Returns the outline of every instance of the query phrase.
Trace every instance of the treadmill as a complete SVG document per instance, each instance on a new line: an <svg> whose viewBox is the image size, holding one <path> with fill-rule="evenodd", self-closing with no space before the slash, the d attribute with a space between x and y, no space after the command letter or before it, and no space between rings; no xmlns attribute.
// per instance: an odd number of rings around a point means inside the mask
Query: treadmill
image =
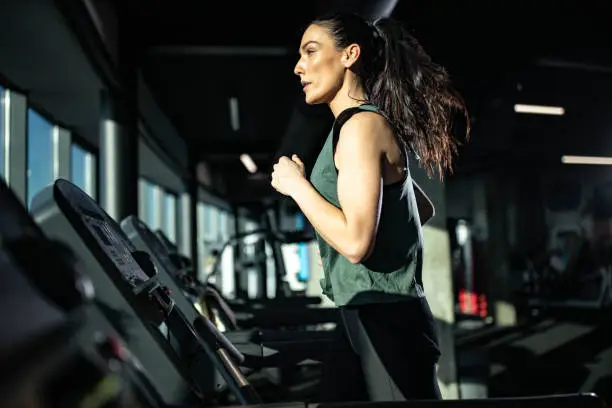
<svg viewBox="0 0 612 408"><path fill-rule="evenodd" d="M239 311L248 311L253 309L270 308L307 308L313 306L320 305L322 301L322 296L290 295L292 292L285 279L287 274L282 249L282 244L293 244L305 242L309 236L300 231L287 231L279 232L274 229L270 220L274 218L271 214L265 220L268 227L251 231L237 233L224 242L219 249L213 251L214 255L214 262L210 276L219 276L220 272L219 270L223 253L227 248L235 245L249 237L259 236L272 247L273 260L277 284L276 295L274 298L239 298L228 301L234 310Z"/></svg>
<svg viewBox="0 0 612 408"><path fill-rule="evenodd" d="M170 339L157 334L162 324L166 325L170 333L181 333L204 353L191 354L192 360L200 360L198 354L204 354L208 363L213 363L222 375L236 399L237 405L256 405L260 408L339 408L358 407L367 408L385 406L392 407L420 408L442 406L457 408L508 408L513 407L536 408L553 405L558 408L580 407L585 408L601 408L606 406L594 394L510 399L438 401L382 403L355 402L308 404L301 402L286 402L274 404L261 404L261 398L241 373L238 366L242 356L230 343L206 318L200 317L191 325L176 306L170 291L156 280L155 267L145 253L138 252L116 224L93 200L77 187L61 178L34 197L33 208L38 223L47 234L53 233L65 242L76 244L74 249L84 262L87 273L96 289L96 303L112 302L119 304L118 298L122 298L125 310L131 312L130 326L148 328L137 333L129 332L126 343L149 372L152 382L167 406L185 405L166 401L172 397L172 389L159 381L160 376L158 364L162 364L195 389L199 384L198 371L193 368L193 361L179 360L170 344ZM159 348L159 354L146 354L142 344L151 345L153 341ZM199 401L192 403L191 407L207 405L211 402L199 395ZM107 275L108 288L97 284L101 279L99 275ZM185 364L182 371L180 363Z"/></svg>
<svg viewBox="0 0 612 408"><path fill-rule="evenodd" d="M70 182L60 179L34 196L31 208L35 220L47 235L73 248L83 262L84 268L96 291L95 300L96 310L110 322L148 374L152 385L159 393L164 404L171 406L189 404L210 404L217 386L209 368L212 363L241 404L260 402L260 398L241 374L235 362L244 360L242 354L217 332L213 325L205 317L191 323L175 304L170 290L156 279L156 269L148 254L136 250L117 224L92 198Z"/></svg>
<svg viewBox="0 0 612 408"><path fill-rule="evenodd" d="M221 317L225 325L235 330L239 328L261 328L272 329L324 324L337 322L338 316L337 309L329 307L320 308L312 307L321 303L320 297L309 297L303 296L281 297L270 299L228 299L223 296L216 286L208 282L203 284L192 276L191 262L177 253L176 246L169 241L163 232L158 231L154 234L160 242L154 247L163 247L166 252L165 257L170 267L166 269L192 297L204 296L214 303L225 315ZM133 216L129 216L122 222L122 226L129 229L128 234L133 234L133 238L137 239L138 225L132 221ZM226 242L220 252L235 240L241 239L245 236L258 233L265 230L261 230L238 235ZM218 255L213 266L213 275L219 269L220 257Z"/></svg>
<svg viewBox="0 0 612 408"><path fill-rule="evenodd" d="M130 358L121 341L105 331L90 332L85 326L86 310L92 300L93 290L91 282L76 269L75 258L68 248L45 237L24 208L4 182L0 181L0 368L0 407L30 406L75 408L86 406L93 398L116 407L143 407L162 408L153 389L148 387L146 376Z"/></svg>
<svg viewBox="0 0 612 408"><path fill-rule="evenodd" d="M321 296L309 296L298 295L294 296L283 296L272 298L226 299L226 302L231 306L232 310L239 311L248 311L253 309L272 308L302 308L320 305L322 302ZM176 246L161 229L157 229L155 233L171 256L172 260L178 268L185 272L192 272L192 264L190 259L179 254ZM269 235L273 235L267 230L262 229L233 236L222 245L220 249L214 251L214 262L211 275L218 274L222 255L225 249L248 236L260 234ZM304 241L300 232L294 233L285 233L285 237L283 243L295 243ZM282 252L278 258L275 251L275 264L279 264L284 270L284 262L282 258ZM275 233L273 237L277 240L281 238ZM206 285L215 287L210 282L206 282ZM280 248L275 248L276 251L280 251Z"/></svg>
<svg viewBox="0 0 612 408"><path fill-rule="evenodd" d="M254 329L241 329L232 326L224 334L245 356L244 366L255 369L273 367L290 366L309 359L319 361L328 349L332 334L328 331L321 331L305 330L301 331ZM200 318L200 314L194 306L193 302L184 295L182 288L176 277L178 273L163 242L150 230L146 224L134 216L127 216L120 225L127 236L136 248L149 254L157 268L157 276L160 282L171 290L176 304L189 321L194 321ZM223 299L218 297L220 312L231 313L228 305L224 304ZM223 320L226 326L228 321L233 319L227 317ZM207 301L212 298L207 297Z"/></svg>

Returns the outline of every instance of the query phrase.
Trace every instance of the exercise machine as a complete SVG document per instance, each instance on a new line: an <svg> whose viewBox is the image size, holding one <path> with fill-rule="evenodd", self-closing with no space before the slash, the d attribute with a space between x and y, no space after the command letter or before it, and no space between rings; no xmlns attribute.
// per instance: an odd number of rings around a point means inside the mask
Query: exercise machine
<svg viewBox="0 0 612 408"><path fill-rule="evenodd" d="M235 291L230 301L234 310L268 307L287 308L307 307L320 304L322 300L320 296L306 296L304 292L291 287L290 280L286 267L284 247L288 245L306 243L314 240L314 234L306 230L283 230L278 227L274 205L252 206L252 212L259 214L261 227L253 230L237 232L217 247L210 250L209 255L213 260L212 265L205 279L208 283L220 281L221 273L221 264L222 256L228 248L234 248L234 271ZM247 281L246 274L254 270L257 274L255 293L249 296L250 288L245 287ZM268 278L273 271L274 285L274 293L269 293Z"/></svg>
<svg viewBox="0 0 612 408"><path fill-rule="evenodd" d="M200 300L194 304L184 294L180 283L177 278L178 273L163 243L156 234L151 231L146 224L134 216L130 216L122 221L121 226L126 235L137 249L150 255L157 268L157 278L172 291L177 305L189 320L195 320L199 318L198 309L202 308L209 317L221 315L223 323L226 328L225 335L246 357L245 365L250 368L273 367L292 365L307 359L320 359L321 353L327 351L330 332L309 330L305 331L273 330L262 329L263 324L254 329L241 330L234 323L241 320L234 317L230 308L219 295L215 297L213 288L202 288L204 300ZM289 312L261 310L260 320L271 319L280 314L288 325L307 320L302 317L316 311L298 309L293 315ZM332 318L337 310L333 309Z"/></svg>
<svg viewBox="0 0 612 408"><path fill-rule="evenodd" d="M167 400L173 398L172 389L159 382L161 365L173 372L173 378L178 378L192 387L192 391L198 391L200 383L197 368L192 365L197 359L203 364L213 364L223 377L239 405L253 405L261 403L260 397L238 368L243 357L219 331L204 317L199 317L191 324L175 304L172 293L156 279L155 264L144 254L136 250L116 223L87 195L71 183L60 179L40 193L33 201L33 212L38 223L48 235L54 234L61 240L75 245L74 250L84 263L84 270L91 279L96 290L95 301L99 303L110 303L130 312L129 330L132 326L146 328L137 333L129 332L123 338L150 375L153 384L166 405L181 405ZM558 396L534 398L469 401L427 402L403 402L392 404L398 407L417 408L443 405L447 407L537 407L554 405L559 408L578 406L587 408L604 406L595 395ZM180 359L167 334L162 334L161 325L178 340L190 342L197 351L189 356L192 360ZM369 404L348 402L339 404L310 404L319 408L335 408ZM273 404L275 408L288 407L307 408L304 402L286 402L281 404ZM142 344L157 345L157 353L147 354ZM203 395L197 395L199 401L193 404L204 405L210 403ZM101 281L100 275L105 275L107 287L97 284L96 280ZM121 305L117 298L124 300ZM206 358L199 359L199 354Z"/></svg>
<svg viewBox="0 0 612 408"><path fill-rule="evenodd" d="M60 179L42 191L34 198L31 208L35 219L48 236L58 240L73 248L83 262L85 271L96 289L96 307L113 325L115 330L121 334L126 344L149 374L153 386L159 393L165 404L174 405L189 403L210 403L207 396L216 385L211 377L209 368L212 362L240 404L259 403L260 399L238 369L234 361L241 361L245 358L224 338L220 336L210 321L203 317L190 322L175 304L171 292L156 279L156 269L148 254L136 250L115 221L106 214L92 198L68 181Z"/></svg>
<svg viewBox="0 0 612 408"><path fill-rule="evenodd" d="M272 328L317 325L337 322L338 315L335 308L325 307L314 307L322 302L319 297L312 297L296 296L265 299L260 298L250 299L227 299L211 281L202 282L195 278L190 260L176 252L176 247L165 236L161 231L157 231L155 235L159 238L164 248L170 252L167 258L174 266L169 269L171 273L197 305L199 301L199 296L207 296L210 303L214 304L224 311L222 318L225 326L233 329L242 328ZM216 257L213 266L213 271L219 268L219 257ZM243 235L258 234L256 230ZM230 240L224 244L224 248L230 245ZM240 240L242 235L234 239Z"/></svg>
<svg viewBox="0 0 612 408"><path fill-rule="evenodd" d="M87 312L95 294L90 280L79 272L77 260L68 247L46 238L8 187L0 181L0 344L0 407L29 406L74 408L88 406L141 407L162 408L155 390L150 388L146 376L118 338L111 331L95 330L88 322L92 316Z"/></svg>

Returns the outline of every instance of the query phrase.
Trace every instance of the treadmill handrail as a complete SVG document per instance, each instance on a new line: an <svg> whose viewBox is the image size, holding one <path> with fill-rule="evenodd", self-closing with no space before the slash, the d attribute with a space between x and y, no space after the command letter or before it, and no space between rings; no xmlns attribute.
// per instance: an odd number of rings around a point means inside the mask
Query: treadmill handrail
<svg viewBox="0 0 612 408"><path fill-rule="evenodd" d="M216 255L208 277L211 277L217 275L219 271L219 267L222 259L222 255L226 249L228 247L245 238L253 235L257 235L261 234L264 235L273 233L268 229L257 229L252 231L246 232L237 233L232 236L224 242L218 250L217 255Z"/></svg>
<svg viewBox="0 0 612 408"><path fill-rule="evenodd" d="M268 239L273 242L278 242L283 241L283 232L277 232L270 228L259 228L254 230L246 232L240 232L233 235L226 240L217 251L213 265L211 269L210 276L213 276L217 273L221 259L221 256L227 247L234 244L239 241L251 236L262 235L264 239Z"/></svg>
<svg viewBox="0 0 612 408"><path fill-rule="evenodd" d="M215 341L219 343L220 347L224 348L230 355L236 363L240 364L245 360L245 356L220 332L210 320L203 316L202 316L194 321L194 327L197 333L197 334L201 335L205 333L211 333Z"/></svg>
<svg viewBox="0 0 612 408"><path fill-rule="evenodd" d="M168 316L166 321L170 329L176 324L188 330L191 337L201 346L223 378L241 405L249 405L261 403L261 399L251 384L243 375L239 368L233 360L226 355L230 352L224 347L220 347L218 335L214 331L210 331L203 321L196 320L192 326L179 308L173 308ZM220 337L225 338L221 334Z"/></svg>
<svg viewBox="0 0 612 408"><path fill-rule="evenodd" d="M234 312L229 306L226 301L214 287L207 286L205 292L206 300L207 304L211 297L217 304L224 316L230 321L227 323L231 325L230 330L236 330L238 327L236 317Z"/></svg>

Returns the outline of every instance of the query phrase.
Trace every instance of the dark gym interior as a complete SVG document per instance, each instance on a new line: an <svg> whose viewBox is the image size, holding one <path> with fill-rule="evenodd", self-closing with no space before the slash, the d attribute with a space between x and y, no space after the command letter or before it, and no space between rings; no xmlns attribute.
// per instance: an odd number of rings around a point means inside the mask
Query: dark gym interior
<svg viewBox="0 0 612 408"><path fill-rule="evenodd" d="M327 105L307 105L295 69L302 32L315 17L332 10L352 11L371 21L388 16L403 22L435 61L445 67L466 102L471 122L470 137L459 146L453 171L441 179L415 164L411 175L435 204L435 217L424 226L424 288L436 322L442 355L436 370L443 401L401 401L408 408L434 405L460 407L606 407L612 400L612 275L612 68L610 6L606 1L569 1L315 0L308 2L226 2L139 0L5 0L0 3L0 300L0 400L5 407L181 407L273 404L278 407L352 406L365 403L325 403L314 399L329 335L339 319L334 303L323 295L318 281L322 276L314 230L298 206L271 186L271 171L280 157L297 154L310 172L335 119Z"/></svg>

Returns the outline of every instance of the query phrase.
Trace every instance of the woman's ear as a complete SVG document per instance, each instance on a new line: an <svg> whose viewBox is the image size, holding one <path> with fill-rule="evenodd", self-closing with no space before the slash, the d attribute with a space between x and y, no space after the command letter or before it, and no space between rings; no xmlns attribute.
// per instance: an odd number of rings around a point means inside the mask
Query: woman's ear
<svg viewBox="0 0 612 408"><path fill-rule="evenodd" d="M357 44L351 44L343 50L342 59L342 63L347 69L352 67L358 59L360 55L360 46Z"/></svg>

